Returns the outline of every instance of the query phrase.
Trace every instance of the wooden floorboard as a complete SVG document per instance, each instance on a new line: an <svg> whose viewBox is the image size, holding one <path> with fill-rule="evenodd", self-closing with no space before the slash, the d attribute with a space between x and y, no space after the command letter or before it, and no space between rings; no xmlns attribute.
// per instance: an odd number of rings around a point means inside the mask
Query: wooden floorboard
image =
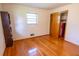
<svg viewBox="0 0 79 59"><path fill-rule="evenodd" d="M57 39L52 37L48 35L44 36L41 36L33 38L31 38L20 40L14 41L13 46L13 47L6 48L5 51L4 56L79 56L79 46L75 45L64 40L60 38L61 39Z"/></svg>

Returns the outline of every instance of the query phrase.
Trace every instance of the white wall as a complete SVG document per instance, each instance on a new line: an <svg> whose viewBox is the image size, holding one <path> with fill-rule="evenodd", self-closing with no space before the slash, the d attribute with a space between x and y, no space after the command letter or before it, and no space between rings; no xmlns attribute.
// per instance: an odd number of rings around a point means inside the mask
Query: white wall
<svg viewBox="0 0 79 59"><path fill-rule="evenodd" d="M49 27L50 23L49 16L50 16L48 10L33 8L22 5L14 4L3 4L3 6L2 6L4 11L8 11L10 13L11 17L12 28L13 32L11 33L13 33L13 37L15 40L20 39L31 37L30 36L31 33L35 33L35 37L36 36L42 35L49 34L49 29L50 25ZM67 22L66 31L65 40L66 40L75 44L79 45L79 35L78 37L79 33L79 29L78 31L79 27L78 24L79 26L79 15L78 17L79 13L79 7L78 9L79 4L70 4L68 5L67 5L57 8L50 10L50 13L58 12L62 12L63 11L68 10L68 18ZM38 15L38 24L36 25L28 25L26 22L26 13L29 13L27 12L37 13Z"/></svg>
<svg viewBox="0 0 79 59"><path fill-rule="evenodd" d="M79 7L78 9L79 5L79 4L68 4L70 5L66 5L55 9L50 10L50 13L58 12L62 12L63 11L68 10L68 17L67 22L66 31L65 40L66 40L75 44L79 45Z"/></svg>
<svg viewBox="0 0 79 59"><path fill-rule="evenodd" d="M3 4L3 9L4 11L8 11L10 13L12 26L13 34L13 38L16 40L25 38L29 38L31 33L34 33L36 37L37 36L49 34L49 24L50 26L49 22L50 24L49 19L50 21L49 16L50 16L48 10L34 8L28 7L24 5L12 4ZM36 25L28 25L26 22L26 13L30 13L28 12L37 13L38 15L38 24Z"/></svg>
<svg viewBox="0 0 79 59"><path fill-rule="evenodd" d="M0 56L2 56L4 52L5 48L5 42L3 32L2 24L1 19L1 14L0 16ZM1 5L0 3L0 12L2 10Z"/></svg>
<svg viewBox="0 0 79 59"><path fill-rule="evenodd" d="M35 37L36 36L42 35L49 34L50 21L49 17L50 17L48 10L33 8L27 7L23 5L19 5L9 4L3 4L1 9L1 4L0 6L0 10L2 10L2 7L4 11L8 11L9 12L11 16L10 15L11 19L12 27L13 32L12 30L13 36L13 37L15 40L20 39L31 37L29 36L31 33L35 33ZM68 17L66 31L65 40L66 40L75 44L79 45L79 7L78 9L79 4L69 4L71 5L67 5L54 9L50 10L50 13L59 12L61 12L65 10L68 10ZM30 25L26 24L26 13L29 13L27 12L37 13L38 15L38 24L36 25ZM5 47L5 43L4 39L2 26L1 21L1 16L0 18L0 55L4 55L3 54Z"/></svg>

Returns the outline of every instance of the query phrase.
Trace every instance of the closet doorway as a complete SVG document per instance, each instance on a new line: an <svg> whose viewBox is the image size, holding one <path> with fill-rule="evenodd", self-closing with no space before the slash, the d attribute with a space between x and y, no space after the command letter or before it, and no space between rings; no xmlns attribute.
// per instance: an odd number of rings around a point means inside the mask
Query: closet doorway
<svg viewBox="0 0 79 59"><path fill-rule="evenodd" d="M65 36L66 25L67 21L68 11L65 11L60 13L58 12L52 13L50 16L50 35L55 38L64 38Z"/></svg>
<svg viewBox="0 0 79 59"><path fill-rule="evenodd" d="M65 12L61 12L60 15L60 23L59 32L59 36L60 38L64 38L65 37L66 27L67 21L68 11L63 11Z"/></svg>

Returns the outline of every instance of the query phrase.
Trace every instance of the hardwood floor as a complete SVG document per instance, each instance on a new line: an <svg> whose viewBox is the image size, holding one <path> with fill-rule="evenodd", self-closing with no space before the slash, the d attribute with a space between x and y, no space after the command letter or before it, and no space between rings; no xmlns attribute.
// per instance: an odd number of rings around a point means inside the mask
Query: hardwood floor
<svg viewBox="0 0 79 59"><path fill-rule="evenodd" d="M63 40L64 39L56 39L50 36L46 35L47 36L44 36L32 38L22 40L14 41L13 46L14 47L6 48L4 55L5 56L79 56L79 46L77 46L73 44Z"/></svg>

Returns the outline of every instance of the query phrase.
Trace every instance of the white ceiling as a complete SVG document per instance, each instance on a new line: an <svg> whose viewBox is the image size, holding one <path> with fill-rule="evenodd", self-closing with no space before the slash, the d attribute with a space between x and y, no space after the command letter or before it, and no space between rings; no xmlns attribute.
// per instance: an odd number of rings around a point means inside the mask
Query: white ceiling
<svg viewBox="0 0 79 59"><path fill-rule="evenodd" d="M31 7L40 8L47 9L51 9L56 8L67 4L69 3L21 3L24 5Z"/></svg>

